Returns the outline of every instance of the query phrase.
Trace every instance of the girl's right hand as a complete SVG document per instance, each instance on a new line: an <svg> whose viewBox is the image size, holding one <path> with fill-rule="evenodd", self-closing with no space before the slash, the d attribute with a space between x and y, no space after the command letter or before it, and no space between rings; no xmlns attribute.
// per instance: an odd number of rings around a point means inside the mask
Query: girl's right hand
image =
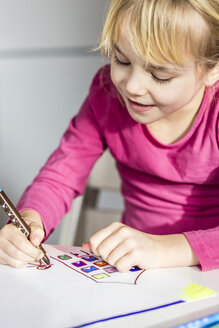
<svg viewBox="0 0 219 328"><path fill-rule="evenodd" d="M44 255L42 251L36 247L40 244L45 234L42 221L38 213L32 210L24 210L21 214L23 219L29 226L31 230L30 240L18 229L14 225L10 223L5 225L0 231L0 263L4 264L9 265L15 268L19 268L25 265L30 262L38 261L39 259L43 258Z"/></svg>

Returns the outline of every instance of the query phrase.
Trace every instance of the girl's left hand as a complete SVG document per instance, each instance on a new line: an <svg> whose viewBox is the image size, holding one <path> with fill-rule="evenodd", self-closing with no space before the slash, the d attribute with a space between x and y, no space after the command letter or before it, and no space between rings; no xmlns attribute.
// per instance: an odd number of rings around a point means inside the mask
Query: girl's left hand
<svg viewBox="0 0 219 328"><path fill-rule="evenodd" d="M191 248L186 238L183 234L167 235L154 235L145 233L127 226L119 222L115 222L99 231L90 238L90 241L83 244L83 248L94 253L95 255L100 256L108 263L118 269L118 271L123 272L129 271L132 266L137 266L142 269L154 269L164 267L171 267L198 264L198 261Z"/></svg>

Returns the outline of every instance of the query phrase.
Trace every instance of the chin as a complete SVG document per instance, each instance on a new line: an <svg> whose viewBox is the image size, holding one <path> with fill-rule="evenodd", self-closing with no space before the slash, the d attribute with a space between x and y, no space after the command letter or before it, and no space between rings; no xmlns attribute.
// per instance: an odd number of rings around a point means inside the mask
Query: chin
<svg viewBox="0 0 219 328"><path fill-rule="evenodd" d="M128 110L129 114L134 121L141 124L148 124L153 122L155 120L152 120L143 116L144 115L138 115L140 114L133 113L129 111Z"/></svg>
<svg viewBox="0 0 219 328"><path fill-rule="evenodd" d="M136 117L132 115L131 114L132 119L136 122L142 124L148 124L154 122L151 120L147 120L149 119Z"/></svg>

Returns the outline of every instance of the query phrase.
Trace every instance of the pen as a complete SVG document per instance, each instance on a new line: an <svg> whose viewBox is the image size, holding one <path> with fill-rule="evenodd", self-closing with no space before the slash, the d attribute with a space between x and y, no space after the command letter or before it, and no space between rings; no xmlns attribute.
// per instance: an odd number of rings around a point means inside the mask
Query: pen
<svg viewBox="0 0 219 328"><path fill-rule="evenodd" d="M29 238L31 231L29 227L23 219L20 214L12 203L2 189L0 189L0 206L2 207L9 217L10 221L22 232L23 232L28 239L30 239ZM50 265L50 261L46 254L46 252L42 246L41 243L38 247L43 253L44 255L43 260L46 264Z"/></svg>

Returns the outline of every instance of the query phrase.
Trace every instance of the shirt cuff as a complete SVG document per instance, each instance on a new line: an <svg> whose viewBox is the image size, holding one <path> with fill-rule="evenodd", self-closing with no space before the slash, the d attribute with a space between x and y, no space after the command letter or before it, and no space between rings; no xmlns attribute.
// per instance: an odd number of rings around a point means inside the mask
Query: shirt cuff
<svg viewBox="0 0 219 328"><path fill-rule="evenodd" d="M214 266L211 259L208 254L197 232L196 231L193 231L189 232L185 232L184 234L186 237L190 245L198 259L200 263L200 265L198 265L198 268L203 271L208 271L214 269Z"/></svg>

